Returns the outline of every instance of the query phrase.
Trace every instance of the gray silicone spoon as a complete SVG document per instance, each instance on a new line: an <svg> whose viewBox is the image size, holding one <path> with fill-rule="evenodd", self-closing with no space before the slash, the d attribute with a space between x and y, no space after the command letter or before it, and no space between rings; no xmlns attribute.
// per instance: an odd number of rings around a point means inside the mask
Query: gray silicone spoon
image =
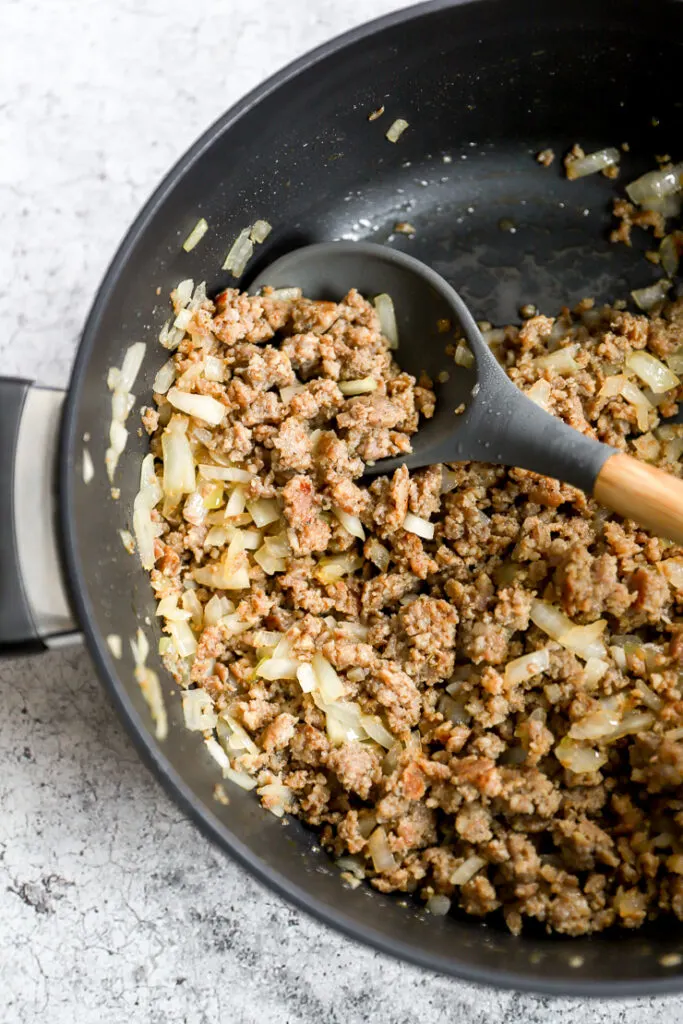
<svg viewBox="0 0 683 1024"><path fill-rule="evenodd" d="M462 298L437 272L411 256L374 243L338 241L309 245L288 253L263 271L251 286L252 293L269 284L275 288L298 286L306 297L339 301L352 287L369 297L387 292L394 302L400 340L397 358L402 368L417 376L424 370L435 382L437 401L434 418L423 421L412 439L412 453L367 465L367 475L391 473L401 464L413 469L433 464L473 460L523 468L567 482L593 495L602 504L657 533L683 544L683 481L617 451L574 430L527 398L509 379L492 354ZM457 365L444 351L451 335L440 330L439 320L459 327L475 358L471 369ZM456 415L455 411L464 404L464 411ZM448 379L438 381L444 370Z"/></svg>

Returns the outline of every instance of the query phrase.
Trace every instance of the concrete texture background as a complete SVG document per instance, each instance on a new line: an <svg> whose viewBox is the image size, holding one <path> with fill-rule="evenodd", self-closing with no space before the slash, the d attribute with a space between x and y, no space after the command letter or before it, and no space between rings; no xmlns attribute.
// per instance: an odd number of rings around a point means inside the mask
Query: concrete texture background
<svg viewBox="0 0 683 1024"><path fill-rule="evenodd" d="M270 895L209 845L178 811L140 762L102 693L86 652L75 650L0 665L0 1020L4 1024L120 1024L214 1024L353 1024L378 1020L391 1024L456 1021L466 1024L598 1022L602 1024L666 1024L678 1019L676 1000L582 1003L484 991L393 962L338 937ZM0 352L4 371L65 385L80 329L97 283L122 233L167 168L216 116L272 70L344 29L401 5L397 0L289 0L201 0L193 4L169 0L3 0L0 75Z"/></svg>

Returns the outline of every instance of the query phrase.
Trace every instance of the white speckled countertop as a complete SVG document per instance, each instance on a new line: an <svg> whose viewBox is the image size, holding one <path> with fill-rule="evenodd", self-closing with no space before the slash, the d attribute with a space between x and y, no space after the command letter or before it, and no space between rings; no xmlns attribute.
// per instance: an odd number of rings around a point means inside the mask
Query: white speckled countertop
<svg viewBox="0 0 683 1024"><path fill-rule="evenodd" d="M75 650L0 665L0 1020L4 1024L158 1024L353 1024L380 1020L387 1024L476 1024L585 1022L667 1024L678 1017L675 999L581 1004L481 990L390 961L335 935L265 891L201 837L142 765L103 695L86 652ZM168 167L213 119L270 71L353 24L401 5L398 0L291 0L286 5L276 0L202 0L194 4L168 0L4 0L2 7L3 54L0 66L0 351L4 371L65 385L83 319L103 270L131 219Z"/></svg>

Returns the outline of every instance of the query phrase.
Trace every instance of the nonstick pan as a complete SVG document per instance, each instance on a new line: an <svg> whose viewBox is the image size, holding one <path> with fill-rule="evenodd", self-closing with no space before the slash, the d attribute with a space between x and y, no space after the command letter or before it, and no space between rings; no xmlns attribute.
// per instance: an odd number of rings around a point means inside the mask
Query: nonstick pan
<svg viewBox="0 0 683 1024"><path fill-rule="evenodd" d="M234 788L226 808L212 798L217 772L197 733L188 733L166 677L169 736L159 744L137 684L127 641L142 623L155 636L154 602L146 576L122 547L117 530L129 526L145 440L133 429L117 475L118 500L113 500L104 470L110 403L106 373L134 340L150 344L137 389L138 406L150 400L152 377L167 355L154 342L167 312L167 293L182 278L205 279L210 292L230 283L220 264L239 229L261 217L275 226L243 282L293 246L334 238L366 238L396 246L430 263L458 289L477 317L501 323L517 319L519 307L532 301L549 314L590 294L599 301L621 297L658 276L637 251L606 242L614 184L599 176L566 182L557 163L547 170L534 161L534 152L550 146L560 155L576 140L587 150L629 142L623 161L626 180L652 167L654 154L682 155L680 70L683 53L683 3L663 0L478 0L430 3L396 14L349 33L278 73L221 118L171 171L133 225L104 278L86 326L60 422L61 396L13 380L0 383L0 642L7 651L35 650L82 629L100 676L142 753L177 801L213 840L276 891L345 934L417 964L474 981L559 994L614 995L654 994L683 988L683 929L673 923L575 941L532 932L515 939L501 928L455 917L433 918L412 904L367 889L347 890L311 835L296 821L279 822L248 794ZM180 245L201 215L211 230L190 255ZM395 146L384 131L397 116L411 125ZM115 661L104 640L110 633L124 637L123 658ZM92 456L96 476L86 485L82 470L84 445ZM414 224L413 238L392 231L397 220ZM366 116L384 103L387 113L374 122Z"/></svg>

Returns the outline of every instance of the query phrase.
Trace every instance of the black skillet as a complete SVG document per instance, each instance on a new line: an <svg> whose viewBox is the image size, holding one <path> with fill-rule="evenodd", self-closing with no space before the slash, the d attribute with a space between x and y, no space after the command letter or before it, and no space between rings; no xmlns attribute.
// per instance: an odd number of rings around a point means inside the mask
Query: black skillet
<svg viewBox="0 0 683 1024"><path fill-rule="evenodd" d="M63 415L57 464L57 531L70 603L103 680L138 747L176 799L212 839L276 891L347 935L428 968L499 986L575 995L649 995L683 988L683 928L672 923L578 940L548 937L532 928L517 940L498 927L468 919L431 917L414 906L365 889L346 889L310 834L294 820L284 825L262 809L251 795L232 789L228 808L212 800L216 770L199 737L184 730L178 701L167 697L171 728L164 744L156 743L126 640L155 608L146 576L122 547L116 529L129 525L144 441L133 430L117 476L121 499L113 501L103 469L109 417L108 371L134 339L151 343L136 391L139 403L149 399L151 382L166 354L153 343L167 312L165 295L182 278L206 279L210 292L230 282L219 269L229 243L242 227L261 217L275 227L250 267L245 284L274 259L297 245L340 237L366 238L394 245L424 260L454 284L477 317L502 324L518 317L519 306L532 301L548 314L587 295L607 301L651 282L658 274L635 252L606 242L614 184L599 176L567 183L558 166L540 168L533 153L550 145L560 154L577 139L587 150L629 142L623 173L627 179L651 168L653 153L681 156L680 66L683 53L683 4L670 0L490 0L456 3L438 1L379 20L343 36L292 65L250 94L206 133L165 179L129 232L104 279L85 329ZM45 566L55 551L38 526L26 532L26 480L35 480L34 505L50 500L44 450L37 436L46 401L54 418L60 399L12 381L0 386L0 512L0 641L8 650L36 649L70 624L66 603L49 615ZM189 256L179 245L202 214L211 230ZM384 134L395 117L405 117L411 125L396 146ZM103 638L113 633L124 637L123 659L114 660ZM81 471L84 442L92 454L96 475L87 485ZM397 220L415 225L415 238L392 234ZM383 103L386 115L370 123L366 115ZM19 424L28 400L32 417ZM22 453L12 457L17 433Z"/></svg>

